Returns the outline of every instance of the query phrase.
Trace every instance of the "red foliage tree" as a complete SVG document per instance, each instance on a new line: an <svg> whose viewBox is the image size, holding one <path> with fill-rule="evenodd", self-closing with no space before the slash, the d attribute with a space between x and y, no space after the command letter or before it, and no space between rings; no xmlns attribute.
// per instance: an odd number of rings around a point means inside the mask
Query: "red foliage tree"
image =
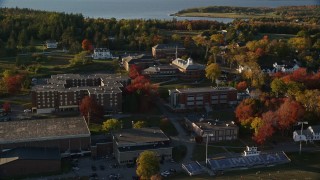
<svg viewBox="0 0 320 180"><path fill-rule="evenodd" d="M201 144L203 141L203 137L201 136L195 136L195 142L199 144Z"/></svg>
<svg viewBox="0 0 320 180"><path fill-rule="evenodd" d="M97 104L97 103L94 98L93 98L89 96L85 96L81 101L80 104L79 109L81 113L85 118L88 122L89 125L91 119L92 120L97 120L102 118L103 116L103 109L101 105Z"/></svg>
<svg viewBox="0 0 320 180"><path fill-rule="evenodd" d="M277 124L278 118L278 114L274 111L269 111L267 112L262 114L262 119L265 124L271 124L272 126L276 126Z"/></svg>
<svg viewBox="0 0 320 180"><path fill-rule="evenodd" d="M242 81L238 83L236 87L238 91L245 91L246 90L248 86L246 81Z"/></svg>
<svg viewBox="0 0 320 180"><path fill-rule="evenodd" d="M262 126L261 125L255 134L254 133L253 140L259 144L263 144L267 139L267 138L272 136L275 131L274 126L273 128L272 124L266 123L264 122Z"/></svg>
<svg viewBox="0 0 320 180"><path fill-rule="evenodd" d="M145 95L156 94L157 92L158 86L151 84L150 80L144 76L139 75L139 76L132 80L131 84L126 87L127 91L130 93L137 92L139 95L140 93Z"/></svg>
<svg viewBox="0 0 320 180"><path fill-rule="evenodd" d="M137 99L139 108L141 112L145 112L146 111L151 107L152 103L151 104L151 99L158 95L158 86L151 84L150 80L144 76L142 76L140 75L131 81L131 84L126 87L126 91L128 96L135 96Z"/></svg>
<svg viewBox="0 0 320 180"><path fill-rule="evenodd" d="M260 109L261 111L260 103L258 100L252 99L244 99L237 107L235 111L236 116L240 123L244 125L245 125L252 122L250 122L252 118L253 117L258 116L259 114Z"/></svg>
<svg viewBox="0 0 320 180"><path fill-rule="evenodd" d="M298 102L289 98L288 97L280 107L277 112L278 116L278 122L277 124L279 129L281 130L285 130L289 128L297 122L303 115L305 111L304 107Z"/></svg>
<svg viewBox="0 0 320 180"><path fill-rule="evenodd" d="M93 46L90 40L86 39L85 38L82 42L82 49L86 51L92 51L93 50Z"/></svg>
<svg viewBox="0 0 320 180"><path fill-rule="evenodd" d="M22 75L12 75L14 76L9 76L4 78L5 87L6 87L8 93L12 94L16 93L20 91L22 87L22 83L23 77Z"/></svg>
<svg viewBox="0 0 320 180"><path fill-rule="evenodd" d="M281 72L277 72L272 75L273 78L281 78L286 75L284 73L280 71Z"/></svg>
<svg viewBox="0 0 320 180"><path fill-rule="evenodd" d="M281 78L285 83L289 83L291 81L302 83L309 89L319 89L320 87L320 72L314 74L312 73L308 73L306 68L299 68L291 74L289 74Z"/></svg>
<svg viewBox="0 0 320 180"><path fill-rule="evenodd" d="M255 124L254 123L255 128L255 132L253 137L251 138L259 144L264 144L264 143L268 138L272 136L275 131L275 127L277 119L278 119L277 115L278 114L273 111L269 111L267 112L262 114L262 118L257 118Z"/></svg>
<svg viewBox="0 0 320 180"><path fill-rule="evenodd" d="M255 54L259 57L263 56L265 53L263 49L259 47L259 48L256 49Z"/></svg>
<svg viewBox="0 0 320 180"><path fill-rule="evenodd" d="M5 113L6 112L7 113L11 111L11 106L9 102L5 102L2 106L2 107Z"/></svg>
<svg viewBox="0 0 320 180"><path fill-rule="evenodd" d="M300 68L296 70L291 74L291 79L294 81L299 82L303 82L301 83L305 82L309 75L308 74L306 68Z"/></svg>
<svg viewBox="0 0 320 180"><path fill-rule="evenodd" d="M129 77L132 79L134 79L141 75L141 67L140 67L136 65L130 65L129 73Z"/></svg>

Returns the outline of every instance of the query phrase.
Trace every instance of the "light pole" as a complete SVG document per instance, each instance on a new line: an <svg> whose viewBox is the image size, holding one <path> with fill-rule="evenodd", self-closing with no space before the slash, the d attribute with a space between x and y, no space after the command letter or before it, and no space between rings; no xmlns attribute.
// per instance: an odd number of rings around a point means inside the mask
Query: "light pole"
<svg viewBox="0 0 320 180"><path fill-rule="evenodd" d="M302 122L298 122L298 126L299 125L301 124L301 128L300 137L300 148L299 153L301 156L302 145L301 141L302 141L301 137L302 137L303 126L304 124L308 124L308 122L306 121Z"/></svg>
<svg viewBox="0 0 320 180"><path fill-rule="evenodd" d="M206 157L205 162L206 160L206 165L207 167L208 159L208 147L209 137L212 137L214 135L212 134L208 134L207 132L206 139Z"/></svg>
<svg viewBox="0 0 320 180"><path fill-rule="evenodd" d="M208 167L207 164L208 159L207 161L208 158L208 137L209 137L207 133L206 142L206 160L205 158L206 163L206 167Z"/></svg>

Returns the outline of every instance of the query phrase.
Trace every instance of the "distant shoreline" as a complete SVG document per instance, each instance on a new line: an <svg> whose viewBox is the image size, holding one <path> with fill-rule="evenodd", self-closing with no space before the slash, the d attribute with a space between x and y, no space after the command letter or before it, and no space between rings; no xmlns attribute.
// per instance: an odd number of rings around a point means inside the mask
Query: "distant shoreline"
<svg viewBox="0 0 320 180"><path fill-rule="evenodd" d="M184 17L199 17L216 18L223 18L240 19L244 19L257 18L261 18L270 17L272 16L262 15L246 15L234 13L174 13L176 14L172 14L169 16Z"/></svg>
<svg viewBox="0 0 320 180"><path fill-rule="evenodd" d="M171 16L184 17L196 17L219 18L227 18L240 19L263 18L304 18L309 17L320 18L320 5L312 5L310 6L285 6L276 8L264 7L244 7L222 6L212 6L195 8L185 9L171 15Z"/></svg>

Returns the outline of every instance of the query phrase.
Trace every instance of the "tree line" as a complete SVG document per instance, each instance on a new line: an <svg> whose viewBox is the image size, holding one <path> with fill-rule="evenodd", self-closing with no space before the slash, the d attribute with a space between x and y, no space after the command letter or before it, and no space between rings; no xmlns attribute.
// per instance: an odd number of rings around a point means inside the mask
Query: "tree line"
<svg viewBox="0 0 320 180"><path fill-rule="evenodd" d="M116 50L144 50L149 49L154 45L158 43L164 43L171 40L171 38L160 33L160 29L169 30L194 30L217 29L221 29L226 26L222 23L202 20L194 21L161 20L152 19L148 20L137 19L129 20L122 19L117 21L115 18L107 19L101 19L85 18L80 14L71 14L52 12L39 11L27 9L9 8L1 8L0 23L0 45L1 49L0 56L13 55L18 51L43 42L50 39L58 41L60 46L78 52L81 47L81 40L88 39L92 41L95 47L107 47Z"/></svg>

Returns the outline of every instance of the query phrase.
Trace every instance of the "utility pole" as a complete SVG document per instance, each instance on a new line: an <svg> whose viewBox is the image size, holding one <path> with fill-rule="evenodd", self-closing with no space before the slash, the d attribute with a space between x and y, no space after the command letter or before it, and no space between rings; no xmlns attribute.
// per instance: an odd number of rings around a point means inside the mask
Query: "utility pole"
<svg viewBox="0 0 320 180"><path fill-rule="evenodd" d="M308 124L308 122L306 121L302 122L298 122L298 125L302 124L301 125L301 129L300 136L300 146L299 153L301 156L302 146L302 142L301 144L302 140L301 138L302 136L303 126L304 124Z"/></svg>
<svg viewBox="0 0 320 180"><path fill-rule="evenodd" d="M175 59L179 58L178 57L178 53L177 46L176 46Z"/></svg>
<svg viewBox="0 0 320 180"><path fill-rule="evenodd" d="M206 158L205 160L206 162L205 161L206 165L207 166L208 152L208 137L209 137L207 133L206 142Z"/></svg>
<svg viewBox="0 0 320 180"><path fill-rule="evenodd" d="M90 110L92 109L89 109L88 114L88 118L87 116L88 120L88 127L90 123Z"/></svg>

